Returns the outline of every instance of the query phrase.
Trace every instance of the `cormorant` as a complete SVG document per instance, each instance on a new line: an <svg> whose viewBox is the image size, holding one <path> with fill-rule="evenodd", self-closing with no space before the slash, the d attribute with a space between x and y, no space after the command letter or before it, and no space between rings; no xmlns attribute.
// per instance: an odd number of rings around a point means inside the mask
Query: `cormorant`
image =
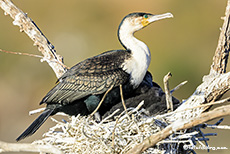
<svg viewBox="0 0 230 154"><path fill-rule="evenodd" d="M124 17L119 26L118 31L118 37L125 50L116 50L108 51L94 57L85 60L77 64L68 70L58 79L58 83L54 88L50 90L40 103L41 104L46 103L47 105L45 110L16 140L18 141L35 133L46 120L50 116L55 114L58 112L64 112L70 115L75 115L79 114L86 115L93 111L98 104L102 96L109 88L113 87L113 90L110 92L112 96L106 100L103 104L109 103L120 96L116 96L118 92L112 92L119 90L119 85L122 85L124 93L132 92L132 90L137 88L143 80L149 66L151 57L149 49L146 44L134 37L134 33L139 30L140 30L153 22L159 20L173 17L172 13L167 13L159 15L155 15L148 13L131 13Z"/></svg>

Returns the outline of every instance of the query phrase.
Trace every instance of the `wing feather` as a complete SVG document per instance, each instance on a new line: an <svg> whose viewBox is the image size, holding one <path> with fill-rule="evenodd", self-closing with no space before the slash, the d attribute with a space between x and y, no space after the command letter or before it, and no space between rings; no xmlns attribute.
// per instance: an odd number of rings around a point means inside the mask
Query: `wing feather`
<svg viewBox="0 0 230 154"><path fill-rule="evenodd" d="M112 86L116 87L120 84L123 84L129 80L129 76L122 68L122 64L124 60L130 57L130 52L123 50L115 50L107 52L100 55L87 59L77 64L70 69L59 79L59 83L52 89L51 89L43 99L40 104L45 103L67 103L67 104L92 94L100 94L106 91Z"/></svg>

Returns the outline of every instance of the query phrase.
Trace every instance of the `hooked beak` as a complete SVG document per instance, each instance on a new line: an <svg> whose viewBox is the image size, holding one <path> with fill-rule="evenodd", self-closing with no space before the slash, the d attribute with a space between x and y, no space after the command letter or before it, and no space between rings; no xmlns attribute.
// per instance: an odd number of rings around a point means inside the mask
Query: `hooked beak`
<svg viewBox="0 0 230 154"><path fill-rule="evenodd" d="M147 19L149 23L151 23L155 21L157 21L163 19L169 18L173 18L173 15L170 13L166 13L158 15L153 15L151 16Z"/></svg>

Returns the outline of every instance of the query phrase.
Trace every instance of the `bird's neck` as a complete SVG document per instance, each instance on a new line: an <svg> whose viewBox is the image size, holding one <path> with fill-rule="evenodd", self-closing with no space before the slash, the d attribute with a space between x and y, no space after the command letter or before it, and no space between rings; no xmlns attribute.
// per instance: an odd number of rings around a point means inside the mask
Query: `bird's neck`
<svg viewBox="0 0 230 154"><path fill-rule="evenodd" d="M127 59L123 64L123 70L124 70L131 75L131 84L135 87L137 87L142 81L147 71L149 64L150 64L151 56L149 49L146 44L139 40L134 37L134 32L130 32L125 28L120 27L118 34L119 39L121 43L127 50L131 51L131 58Z"/></svg>

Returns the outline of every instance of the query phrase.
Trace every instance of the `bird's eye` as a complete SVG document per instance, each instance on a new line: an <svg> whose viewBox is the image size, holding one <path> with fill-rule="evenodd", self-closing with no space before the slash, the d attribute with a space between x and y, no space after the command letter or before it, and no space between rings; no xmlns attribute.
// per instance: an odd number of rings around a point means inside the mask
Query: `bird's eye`
<svg viewBox="0 0 230 154"><path fill-rule="evenodd" d="M147 20L148 16L147 13L146 15L145 13L144 18L146 18Z"/></svg>

